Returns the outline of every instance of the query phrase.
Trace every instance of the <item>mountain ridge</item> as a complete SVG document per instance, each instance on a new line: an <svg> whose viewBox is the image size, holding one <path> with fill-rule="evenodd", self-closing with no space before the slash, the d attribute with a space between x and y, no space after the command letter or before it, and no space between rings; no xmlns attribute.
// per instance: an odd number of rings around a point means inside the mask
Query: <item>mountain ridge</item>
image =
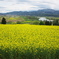
<svg viewBox="0 0 59 59"><path fill-rule="evenodd" d="M28 16L50 16L59 17L59 10L47 9L41 9L43 10L31 11L16 11L5 13L0 13L0 15L17 15L26 16L30 15Z"/></svg>

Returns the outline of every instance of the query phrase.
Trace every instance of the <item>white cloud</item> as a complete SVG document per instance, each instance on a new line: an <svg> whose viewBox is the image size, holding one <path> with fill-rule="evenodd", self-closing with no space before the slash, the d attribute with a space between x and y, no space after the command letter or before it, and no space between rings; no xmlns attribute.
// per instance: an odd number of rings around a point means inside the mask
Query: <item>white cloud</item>
<svg viewBox="0 0 59 59"><path fill-rule="evenodd" d="M32 10L45 9L49 8L50 9L54 9L59 10L58 6L59 8L59 0L55 1L57 0L0 0L0 13L2 13L14 11L28 11Z"/></svg>
<svg viewBox="0 0 59 59"><path fill-rule="evenodd" d="M17 10L16 11L22 10L20 11L27 11L31 9L32 9L32 7L36 8L37 7L32 5L25 3L21 4L17 4L11 5L8 7L8 6L6 7L10 10L15 10L13 11Z"/></svg>

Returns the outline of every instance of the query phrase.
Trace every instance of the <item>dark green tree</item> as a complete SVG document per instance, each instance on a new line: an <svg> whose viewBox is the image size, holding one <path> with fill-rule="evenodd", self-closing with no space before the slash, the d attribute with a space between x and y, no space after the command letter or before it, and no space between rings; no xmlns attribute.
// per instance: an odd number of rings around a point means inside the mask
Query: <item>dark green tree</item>
<svg viewBox="0 0 59 59"><path fill-rule="evenodd" d="M6 20L3 16L1 24L6 24Z"/></svg>
<svg viewBox="0 0 59 59"><path fill-rule="evenodd" d="M45 21L45 25L50 25L50 22L49 21Z"/></svg>
<svg viewBox="0 0 59 59"><path fill-rule="evenodd" d="M54 20L53 23L53 25L59 25L59 20Z"/></svg>

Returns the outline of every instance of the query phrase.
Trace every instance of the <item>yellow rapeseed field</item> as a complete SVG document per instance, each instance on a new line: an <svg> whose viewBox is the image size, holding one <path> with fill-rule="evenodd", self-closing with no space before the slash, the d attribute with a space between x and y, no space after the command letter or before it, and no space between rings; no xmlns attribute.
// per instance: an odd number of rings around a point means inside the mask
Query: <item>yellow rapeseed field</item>
<svg viewBox="0 0 59 59"><path fill-rule="evenodd" d="M59 59L59 26L51 26L40 25L36 25L22 24L18 25L20 24L16 25L0 25L0 59Z"/></svg>

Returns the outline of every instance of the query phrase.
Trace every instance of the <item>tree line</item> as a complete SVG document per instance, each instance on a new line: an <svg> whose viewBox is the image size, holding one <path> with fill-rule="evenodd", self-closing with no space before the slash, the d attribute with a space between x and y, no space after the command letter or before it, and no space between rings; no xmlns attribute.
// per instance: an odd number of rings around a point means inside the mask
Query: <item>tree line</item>
<svg viewBox="0 0 59 59"><path fill-rule="evenodd" d="M40 25L59 25L59 20L55 20L53 21L34 21L29 24ZM5 18L3 16L1 23L2 24L6 24L7 22ZM17 20L17 24L22 24L22 22L18 21Z"/></svg>
<svg viewBox="0 0 59 59"><path fill-rule="evenodd" d="M34 21L33 24L38 25L58 25L59 27L59 20L55 20L53 21Z"/></svg>

